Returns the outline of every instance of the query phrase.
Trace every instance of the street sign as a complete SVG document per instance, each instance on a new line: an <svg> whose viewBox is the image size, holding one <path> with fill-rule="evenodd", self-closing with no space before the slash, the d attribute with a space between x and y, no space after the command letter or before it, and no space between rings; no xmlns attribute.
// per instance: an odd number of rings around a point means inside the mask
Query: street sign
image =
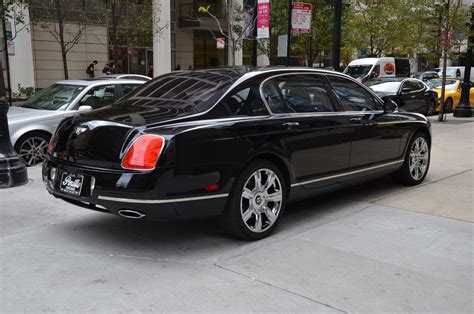
<svg viewBox="0 0 474 314"><path fill-rule="evenodd" d="M217 49L224 49L225 47L225 38L216 38L217 45Z"/></svg>
<svg viewBox="0 0 474 314"><path fill-rule="evenodd" d="M280 57L286 57L287 55L287 40L288 36L286 35L281 35L279 36L278 37L277 56Z"/></svg>
<svg viewBox="0 0 474 314"><path fill-rule="evenodd" d="M257 13L257 38L261 39L265 39L270 37L270 0L258 0Z"/></svg>
<svg viewBox="0 0 474 314"><path fill-rule="evenodd" d="M8 40L7 43L7 48L8 56L15 56L15 45L14 41Z"/></svg>
<svg viewBox="0 0 474 314"><path fill-rule="evenodd" d="M451 27L448 31L446 35L446 29L444 28L441 29L440 40L440 46L445 46L451 44L452 36L452 32L453 34ZM447 34L447 38L446 37ZM447 41L445 40L447 39Z"/></svg>
<svg viewBox="0 0 474 314"><path fill-rule="evenodd" d="M291 33L310 33L311 31L312 8L312 4L308 3L295 2L292 3L291 26L292 26Z"/></svg>

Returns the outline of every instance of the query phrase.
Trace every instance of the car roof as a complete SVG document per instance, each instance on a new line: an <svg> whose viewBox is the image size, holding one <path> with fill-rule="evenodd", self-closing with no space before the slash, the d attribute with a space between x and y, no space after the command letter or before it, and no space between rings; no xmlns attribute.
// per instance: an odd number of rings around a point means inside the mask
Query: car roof
<svg viewBox="0 0 474 314"><path fill-rule="evenodd" d="M151 78L147 76L138 74L131 74L124 73L120 74L114 74L104 75L93 79L105 79L116 78L124 76L133 76L143 78L147 78L151 80Z"/></svg>
<svg viewBox="0 0 474 314"><path fill-rule="evenodd" d="M85 79L81 80L62 80L55 82L55 84L72 85L88 86L99 85L106 85L111 84L111 82L107 80ZM142 84L146 82L141 80L125 79L117 79L113 81L113 84L137 83Z"/></svg>

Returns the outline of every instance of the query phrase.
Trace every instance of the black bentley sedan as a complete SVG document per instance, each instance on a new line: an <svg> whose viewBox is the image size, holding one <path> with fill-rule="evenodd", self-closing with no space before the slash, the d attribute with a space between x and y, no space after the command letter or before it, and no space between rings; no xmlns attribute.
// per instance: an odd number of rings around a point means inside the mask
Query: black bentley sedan
<svg viewBox="0 0 474 314"><path fill-rule="evenodd" d="M389 100L384 102L369 89L348 76L339 73L305 68L218 68L203 70L177 71L156 78L140 87L114 105L66 119L58 127L48 147L48 154L43 166L43 179L49 192L56 197L76 205L133 219L163 220L202 217L218 217L223 226L232 234L244 239L255 240L269 235L280 221L288 202L392 173L402 184L415 185L424 181L429 166L431 137L429 121L419 113L398 113L396 104Z"/></svg>
<svg viewBox="0 0 474 314"><path fill-rule="evenodd" d="M392 100L396 103L401 111L417 112L428 116L436 113L436 108L438 96L436 92L420 80L412 78L402 79L404 78L395 78L395 81L385 82L370 86L371 89L383 100Z"/></svg>

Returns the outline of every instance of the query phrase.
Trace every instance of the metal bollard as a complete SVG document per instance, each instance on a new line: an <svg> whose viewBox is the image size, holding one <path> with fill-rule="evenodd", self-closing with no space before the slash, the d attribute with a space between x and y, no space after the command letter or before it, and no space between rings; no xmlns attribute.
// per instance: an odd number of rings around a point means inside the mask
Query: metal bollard
<svg viewBox="0 0 474 314"><path fill-rule="evenodd" d="M5 188L22 185L28 182L27 168L23 161L16 153L11 143L7 117L7 113L9 109L9 104L5 101L0 99L0 188Z"/></svg>

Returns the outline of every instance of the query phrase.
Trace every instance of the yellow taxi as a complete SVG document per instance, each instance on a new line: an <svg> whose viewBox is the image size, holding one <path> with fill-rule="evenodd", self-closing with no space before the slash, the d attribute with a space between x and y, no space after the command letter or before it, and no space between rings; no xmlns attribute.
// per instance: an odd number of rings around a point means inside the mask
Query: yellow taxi
<svg viewBox="0 0 474 314"><path fill-rule="evenodd" d="M458 106L461 96L461 81L457 79L448 78L446 79L445 102L445 112L450 112L454 110ZM440 109L439 107L441 99L441 91L442 79L433 79L425 82L431 89L435 90L438 94L438 102L436 110L438 113ZM474 107L474 87L470 87L470 96L469 98L471 107Z"/></svg>

